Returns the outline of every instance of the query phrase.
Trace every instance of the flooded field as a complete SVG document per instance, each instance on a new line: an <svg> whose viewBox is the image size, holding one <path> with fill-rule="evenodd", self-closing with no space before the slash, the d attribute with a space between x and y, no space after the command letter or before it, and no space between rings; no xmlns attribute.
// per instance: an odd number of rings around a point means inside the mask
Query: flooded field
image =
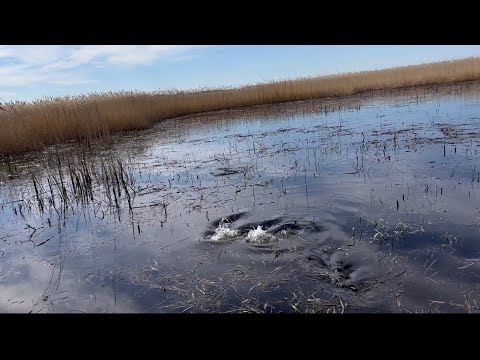
<svg viewBox="0 0 480 360"><path fill-rule="evenodd" d="M384 95L374 93L337 100L323 99L216 112L163 121L149 130L110 137L108 144L64 145L3 162L0 166L0 312L170 312L270 313L285 312L317 313L380 312L479 312L480 299L480 82L397 91Z"/></svg>

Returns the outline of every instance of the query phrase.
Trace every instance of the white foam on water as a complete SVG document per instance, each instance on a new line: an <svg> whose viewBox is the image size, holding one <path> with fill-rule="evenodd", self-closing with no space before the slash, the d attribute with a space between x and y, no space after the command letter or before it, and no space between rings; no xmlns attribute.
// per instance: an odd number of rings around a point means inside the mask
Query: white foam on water
<svg viewBox="0 0 480 360"><path fill-rule="evenodd" d="M239 230L233 230L230 228L231 224L226 222L226 218L222 218L218 226L215 230L215 234L211 236L211 240L218 241L229 239L237 236L241 233L240 232Z"/></svg>
<svg viewBox="0 0 480 360"><path fill-rule="evenodd" d="M269 243L273 241L276 241L276 239L273 235L269 234L264 230L262 228L259 224L256 229L253 229L248 232L246 240L253 243L262 244Z"/></svg>
<svg viewBox="0 0 480 360"><path fill-rule="evenodd" d="M290 229L284 229L278 234L282 237L288 237L295 234L295 232Z"/></svg>

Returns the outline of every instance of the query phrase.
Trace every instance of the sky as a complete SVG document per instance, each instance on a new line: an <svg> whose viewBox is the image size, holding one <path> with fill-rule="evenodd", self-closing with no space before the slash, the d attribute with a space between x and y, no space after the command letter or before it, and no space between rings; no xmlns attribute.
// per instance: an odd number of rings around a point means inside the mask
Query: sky
<svg viewBox="0 0 480 360"><path fill-rule="evenodd" d="M0 103L17 100L29 101L41 98L125 90L146 91L177 89L181 90L243 85L289 78L376 69L474 56L480 56L480 45L434 45L430 46L416 45L274 45L191 45L53 45L0 45Z"/></svg>

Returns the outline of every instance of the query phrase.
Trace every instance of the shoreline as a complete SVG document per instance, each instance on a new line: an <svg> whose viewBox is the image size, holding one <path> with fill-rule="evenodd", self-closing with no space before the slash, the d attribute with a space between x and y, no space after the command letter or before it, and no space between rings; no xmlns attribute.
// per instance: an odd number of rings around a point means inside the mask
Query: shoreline
<svg viewBox="0 0 480 360"><path fill-rule="evenodd" d="M164 93L134 93L124 92L38 100L27 103L20 102L1 104L4 110L0 112L0 120L3 130L0 136L0 158L36 151L50 145L71 142L79 143L126 131L147 129L164 120L171 120L188 116L215 113L226 111L265 107L302 101L337 101L360 96L373 97L401 91L422 91L429 93L448 86L467 86L480 80L480 58L465 59L371 71L273 82L226 90L218 89L188 92Z"/></svg>

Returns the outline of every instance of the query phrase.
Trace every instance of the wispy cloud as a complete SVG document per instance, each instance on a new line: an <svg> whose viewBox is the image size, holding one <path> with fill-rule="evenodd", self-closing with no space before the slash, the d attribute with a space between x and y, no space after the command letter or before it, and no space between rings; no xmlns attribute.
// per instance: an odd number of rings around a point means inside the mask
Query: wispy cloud
<svg viewBox="0 0 480 360"><path fill-rule="evenodd" d="M124 66L130 67L151 65L157 61L167 60L178 61L195 58L197 55L189 53L200 46L170 45L97 45L75 46L22 46L0 45L0 87L6 87L23 86L37 84L50 84L66 86L91 83L98 81L89 78L89 72L93 70Z"/></svg>

